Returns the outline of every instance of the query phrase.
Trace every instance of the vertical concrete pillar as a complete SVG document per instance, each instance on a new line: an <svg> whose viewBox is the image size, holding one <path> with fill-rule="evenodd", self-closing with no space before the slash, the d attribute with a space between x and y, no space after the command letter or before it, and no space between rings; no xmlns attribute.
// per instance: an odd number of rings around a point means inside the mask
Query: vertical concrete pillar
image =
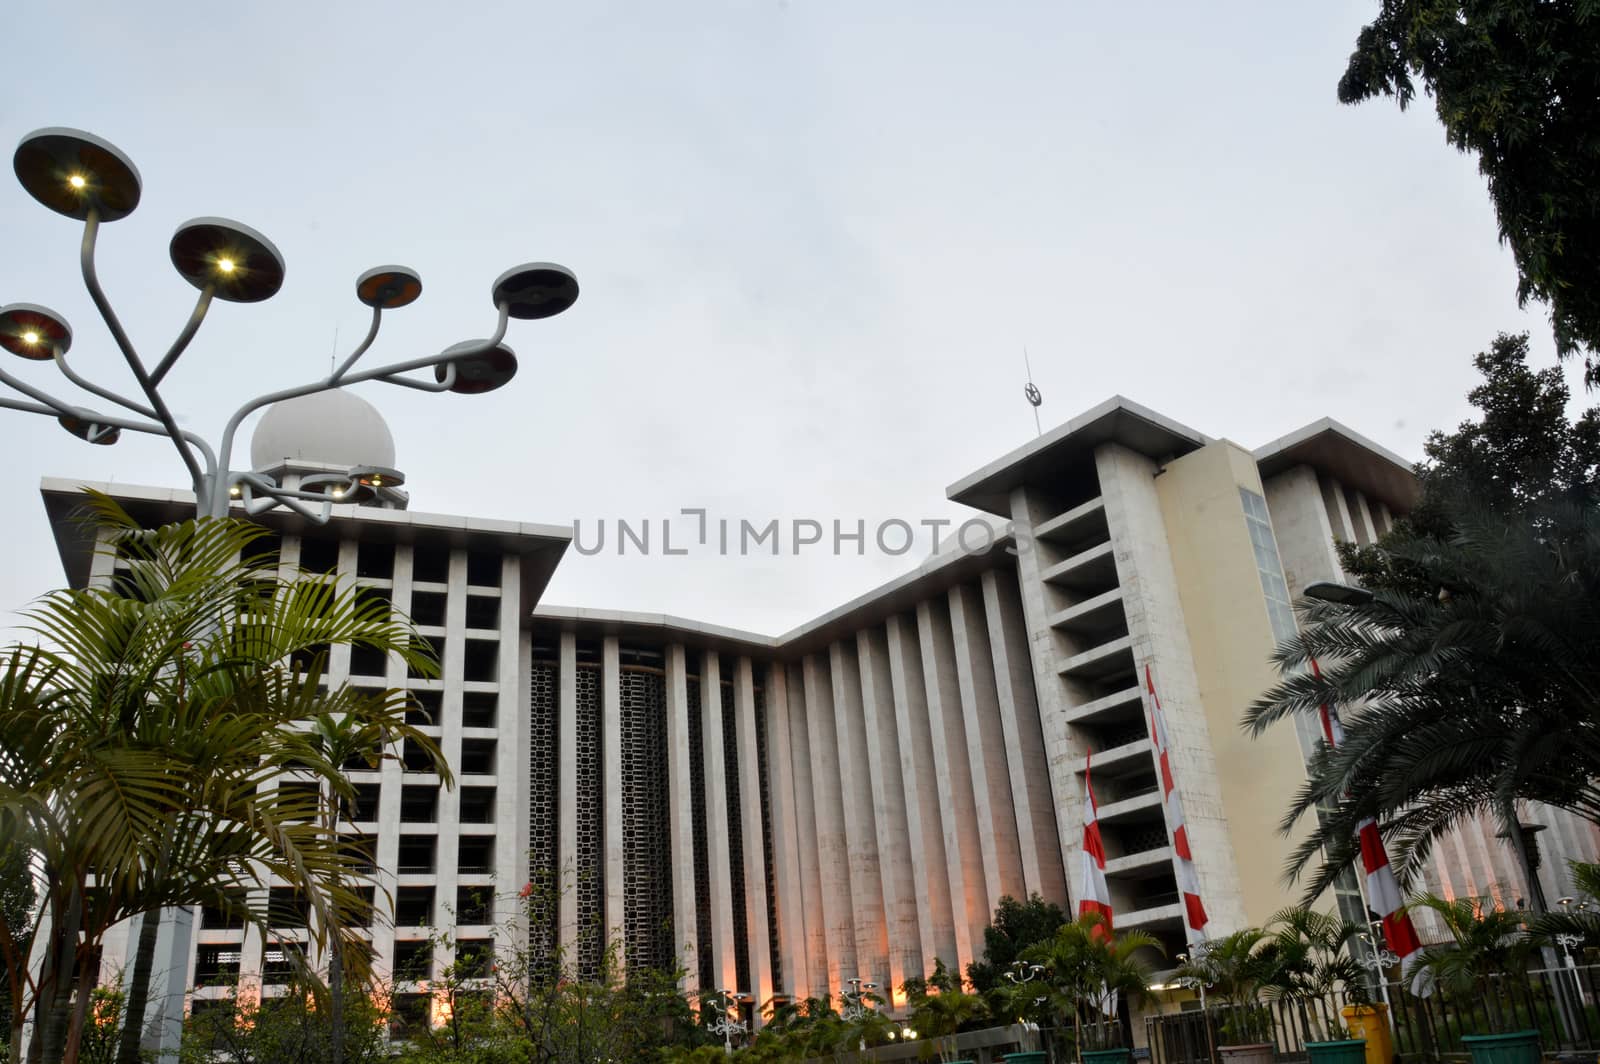
<svg viewBox="0 0 1600 1064"><path fill-rule="evenodd" d="M748 656L742 655L737 660L734 677L736 741L739 754L738 774L741 800L740 823L735 829L741 832L743 864L744 898L734 900L745 907L751 987L745 988L754 993L758 1004L773 995L766 884L765 843L762 824L760 794L762 766L760 761L756 732L753 664ZM759 1023L759 1009L752 1019Z"/></svg>
<svg viewBox="0 0 1600 1064"><path fill-rule="evenodd" d="M665 662L667 757L669 807L668 822L671 852L670 873L672 878L674 951L685 972L679 984L690 999L694 1000L700 989L698 982L697 900L695 886L689 736L689 713L687 693L685 650L682 644L674 643L666 647Z"/></svg>
<svg viewBox="0 0 1600 1064"><path fill-rule="evenodd" d="M829 992L836 995L845 978L856 977L859 970L853 913L854 909L838 740L831 675L827 660L813 654L805 657L803 665L807 723L810 727L811 782L816 805L818 863L821 882L822 917L826 931Z"/></svg>
<svg viewBox="0 0 1600 1064"><path fill-rule="evenodd" d="M857 656L853 641L832 643L829 653L846 838L858 976L878 983L884 991L891 987L882 875L873 816L873 795Z"/></svg>
<svg viewBox="0 0 1600 1064"><path fill-rule="evenodd" d="M730 823L727 795L726 755L724 745L723 712L719 656L716 651L705 651L701 676L701 730L704 769L714 965L722 988L745 990L750 988L738 987L733 925L733 904L731 873L730 832L735 826Z"/></svg>
<svg viewBox="0 0 1600 1064"><path fill-rule="evenodd" d="M767 764L762 768L768 773L773 860L774 892L777 909L777 952L780 959L782 977L773 990L798 1001L811 994L805 924L806 910L800 870L796 786L790 730L790 715L787 675L782 663L773 663L767 671L764 706L767 741Z"/></svg>
<svg viewBox="0 0 1600 1064"><path fill-rule="evenodd" d="M558 912L558 942L566 958L575 958L577 945L577 770L577 667L576 634L571 631L561 631L559 641L557 748L559 753L557 799L558 843L557 848L560 889Z"/></svg>
<svg viewBox="0 0 1600 1064"><path fill-rule="evenodd" d="M988 926L991 910L988 903L982 848L979 838L980 829L969 762L966 756L967 741L950 619L944 601L934 600L918 603L917 618L935 776L937 783L955 931L958 968L962 971L981 954L984 929Z"/></svg>
<svg viewBox="0 0 1600 1064"><path fill-rule="evenodd" d="M794 800L798 864L801 888L799 899L804 909L804 939L799 948L804 953L808 996L823 997L837 986L837 961L830 961L829 950L830 939L824 890L822 885L819 801L813 781L811 713L805 667L791 663L783 668L787 693L791 763L794 781Z"/></svg>
<svg viewBox="0 0 1600 1064"><path fill-rule="evenodd" d="M1068 895L1049 773L1016 574L1014 570L989 570L982 574L981 586L996 685L1000 720L1018 836L1025 892L1037 892L1049 901L1066 906Z"/></svg>
<svg viewBox="0 0 1600 1064"><path fill-rule="evenodd" d="M940 795L934 759L920 649L914 619L896 615L887 621L887 647L910 856L910 873L919 915L918 927L923 975L931 971L936 958L944 960L947 966L958 963L943 826L940 817Z"/></svg>
<svg viewBox="0 0 1600 1064"><path fill-rule="evenodd" d="M950 615L962 710L966 727L967 748L980 833L986 888L986 907L992 911L1001 896L1026 897L1006 750L1001 725L994 670L980 590L971 586L958 586L948 592Z"/></svg>
<svg viewBox="0 0 1600 1064"><path fill-rule="evenodd" d="M904 1003L898 989L907 977L925 974L917 894L911 879L912 863L904 784L899 754L902 746L896 719L886 632L876 627L857 632L856 651L859 667L867 762L871 783L871 813L876 832L887 933L889 980L882 995L896 1007Z"/></svg>
<svg viewBox="0 0 1600 1064"><path fill-rule="evenodd" d="M606 943L617 943L619 962L625 955L622 939L624 934L624 865L620 645L617 637L607 636L602 644L601 709L601 751L603 787L603 837L602 856L604 884L604 930Z"/></svg>
<svg viewBox="0 0 1600 1064"><path fill-rule="evenodd" d="M1017 551L1017 581L1031 665L1058 848L1064 867L1081 844L1082 796L1075 770L1076 761L1083 755L1083 744L1076 738L1066 718L1072 702L1058 672L1061 657L1057 637L1048 620L1056 605L1041 577L1042 570L1055 561L1055 552L1034 536L1033 528L1056 515L1053 507L1023 486L1011 491L1010 506Z"/></svg>

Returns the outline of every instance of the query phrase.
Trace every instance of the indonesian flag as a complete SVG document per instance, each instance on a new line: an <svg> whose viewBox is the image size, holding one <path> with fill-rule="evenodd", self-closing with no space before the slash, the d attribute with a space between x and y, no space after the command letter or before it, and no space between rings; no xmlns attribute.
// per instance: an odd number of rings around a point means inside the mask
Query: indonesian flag
<svg viewBox="0 0 1600 1064"><path fill-rule="evenodd" d="M1168 739L1163 712L1153 681L1149 664L1145 668L1147 687L1150 700L1151 735L1157 755L1164 798L1165 817L1172 841L1177 882L1185 912L1188 941L1193 942L1205 941L1204 931L1209 919L1201 899L1198 878L1187 834L1183 809L1170 764Z"/></svg>
<svg viewBox="0 0 1600 1064"><path fill-rule="evenodd" d="M1083 874L1083 885L1078 909L1080 917L1093 913L1099 914L1104 920L1103 926L1097 927L1094 932L1096 937L1109 936L1112 926L1112 908L1105 870L1105 853L1098 821L1098 813L1091 780L1092 753L1086 756L1084 820L1084 833L1081 857Z"/></svg>
<svg viewBox="0 0 1600 1064"><path fill-rule="evenodd" d="M1413 992L1427 997L1432 988L1424 982L1420 971L1413 976L1412 970L1421 956L1421 946L1409 914L1404 911L1404 899L1391 866L1375 818L1366 818L1359 822L1357 832L1365 879L1367 905L1380 916L1387 948L1401 960L1402 979L1410 979ZM1325 702L1319 709L1324 738L1331 749L1344 741L1344 732L1336 711ZM1311 662L1313 674L1320 679L1322 673L1314 658Z"/></svg>
<svg viewBox="0 0 1600 1064"><path fill-rule="evenodd" d="M1112 929L1112 905L1105 872L1105 852L1099 826L1097 805L1092 788L1092 752L1086 752L1084 823L1084 834L1081 859L1083 867L1083 886L1078 909L1080 918L1091 913L1100 915L1104 922L1091 931L1092 939L1103 942L1109 949ZM1114 1017L1118 1010L1118 993L1103 986L1093 1000L1105 1016Z"/></svg>

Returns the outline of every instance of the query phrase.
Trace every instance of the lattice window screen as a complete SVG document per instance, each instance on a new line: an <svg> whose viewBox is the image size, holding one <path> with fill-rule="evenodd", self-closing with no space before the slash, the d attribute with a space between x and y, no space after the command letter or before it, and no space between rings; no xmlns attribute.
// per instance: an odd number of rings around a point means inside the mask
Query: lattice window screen
<svg viewBox="0 0 1600 1064"><path fill-rule="evenodd" d="M628 968L650 967L669 971L674 965L671 929L672 893L666 737L665 679L658 669L623 668L621 675L622 813L624 864L624 950Z"/></svg>

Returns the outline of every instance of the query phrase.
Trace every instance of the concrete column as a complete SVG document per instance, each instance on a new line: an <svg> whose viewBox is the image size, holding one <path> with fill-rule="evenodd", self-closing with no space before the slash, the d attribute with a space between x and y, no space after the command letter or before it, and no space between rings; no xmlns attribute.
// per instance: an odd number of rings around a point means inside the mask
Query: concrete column
<svg viewBox="0 0 1600 1064"><path fill-rule="evenodd" d="M1320 475L1319 486L1323 497L1325 510L1335 537L1346 542L1358 542L1354 521L1350 512L1342 484L1328 475Z"/></svg>
<svg viewBox="0 0 1600 1064"><path fill-rule="evenodd" d="M984 932L992 911L988 904L979 822L969 762L966 757L967 739L949 615L943 601L933 600L917 604L917 621L934 765L955 928L957 966L962 971L981 954Z"/></svg>
<svg viewBox="0 0 1600 1064"><path fill-rule="evenodd" d="M714 965L722 988L745 990L750 988L738 987L733 922L733 904L731 873L730 832L736 826L730 823L727 795L726 755L724 747L723 714L719 656L716 651L706 651L701 676L701 730L705 784L705 792Z"/></svg>
<svg viewBox="0 0 1600 1064"><path fill-rule="evenodd" d="M928 708L915 621L898 615L887 620L887 649L909 844L910 874L919 916L918 925L923 975L931 971L935 958L953 966L958 958L954 922L951 912L950 883L940 811L940 796L928 719Z"/></svg>
<svg viewBox="0 0 1600 1064"><path fill-rule="evenodd" d="M694 870L692 800L689 739L689 713L687 696L685 650L682 644L673 643L666 648L665 663L667 756L669 805L670 871L672 878L674 951L685 972L679 985L692 1001L699 992L698 977L697 905Z"/></svg>
<svg viewBox="0 0 1600 1064"><path fill-rule="evenodd" d="M846 837L858 973L861 978L877 982L884 991L891 987L882 874L873 815L873 795L857 655L853 643L835 642L829 652Z"/></svg>
<svg viewBox="0 0 1600 1064"><path fill-rule="evenodd" d="M560 885L558 913L558 942L568 960L576 959L577 939L577 769L577 668L576 635L570 631L562 631L559 638L558 715L557 738L558 756L557 816L558 826L557 862Z"/></svg>
<svg viewBox="0 0 1600 1064"><path fill-rule="evenodd" d="M781 963L781 976L773 990L797 1001L811 995L805 925L806 908L801 882L796 788L790 732L790 714L786 670L781 663L773 663L768 669L764 707L767 742L767 764L763 767L768 776L777 923L777 950Z"/></svg>
<svg viewBox="0 0 1600 1064"><path fill-rule="evenodd" d="M821 883L822 918L826 930L828 986L830 993L837 994L844 978L856 977L859 971L853 914L854 910L837 729L834 711L832 682L827 660L813 654L805 657L803 665L806 717L810 730L811 783L816 805L818 863Z"/></svg>
<svg viewBox="0 0 1600 1064"><path fill-rule="evenodd" d="M1016 574L1014 570L988 570L982 575L981 586L996 685L999 713L1017 829L1025 892L1039 892L1046 900L1067 906L1068 897L1064 866L1057 831L1055 809Z"/></svg>
<svg viewBox="0 0 1600 1064"><path fill-rule="evenodd" d="M1055 516L1054 508L1026 488L1020 487L1011 490L1010 505L1017 550L1017 584L1027 637L1054 823L1058 848L1064 867L1081 846L1082 796L1074 765L1085 751L1065 718L1074 702L1057 670L1061 660L1060 641L1048 622L1053 609L1058 608L1039 574L1054 560L1055 551L1033 536L1033 527Z"/></svg>
<svg viewBox="0 0 1600 1064"><path fill-rule="evenodd" d="M985 872L987 907L992 911L1001 896L1026 897L1015 813L1010 786L1010 773L1002 730L994 672L980 590L969 585L952 588L948 595L958 677Z"/></svg>
<svg viewBox="0 0 1600 1064"><path fill-rule="evenodd" d="M870 771L872 820L875 826L887 932L889 976L883 996L896 1007L903 1003L899 996L899 987L909 976L925 974L927 964L924 959L916 890L911 880L912 864L904 785L899 754L902 746L897 727L885 630L875 627L857 632L856 651L860 674L860 696L863 712L867 763Z"/></svg>
<svg viewBox="0 0 1600 1064"><path fill-rule="evenodd" d="M1355 507L1351 515L1358 528L1358 539L1367 544L1375 543L1378 537L1378 533L1365 494L1358 491L1354 493Z"/></svg>
<svg viewBox="0 0 1600 1064"><path fill-rule="evenodd" d="M800 880L799 904L803 907L804 940L795 951L804 956L807 996L822 997L837 985L837 962L829 960L829 936L821 874L818 802L813 783L811 717L807 694L806 672L801 665L787 665L782 668L787 706L797 845L796 858Z"/></svg>
<svg viewBox="0 0 1600 1064"><path fill-rule="evenodd" d="M604 918L605 942L619 945L618 959L626 955L621 948L624 932L624 865L620 646L618 637L608 636L602 642L601 711L601 753L603 780L603 829L602 861L604 872Z"/></svg>
<svg viewBox="0 0 1600 1064"><path fill-rule="evenodd" d="M1321 580L1342 581L1344 577L1334 544L1335 531L1330 521L1316 471L1310 467L1301 465L1283 472L1264 482L1264 492L1286 582L1291 596L1298 598L1307 584Z"/></svg>
<svg viewBox="0 0 1600 1064"><path fill-rule="evenodd" d="M766 883L765 851L760 798L761 765L756 733L753 665L749 657L741 655L738 659L734 676L736 740L739 753L740 810L744 882L744 896L751 986L747 988L755 994L757 1003L765 1001L773 995ZM758 1010L754 1022L760 1022Z"/></svg>

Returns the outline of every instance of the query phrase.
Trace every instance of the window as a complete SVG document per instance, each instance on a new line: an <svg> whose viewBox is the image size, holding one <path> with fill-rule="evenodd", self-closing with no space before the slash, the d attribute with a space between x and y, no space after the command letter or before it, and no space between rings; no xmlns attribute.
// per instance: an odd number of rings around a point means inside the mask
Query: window
<svg viewBox="0 0 1600 1064"><path fill-rule="evenodd" d="M439 726L442 722L442 692L426 690L409 692L414 705L408 706L406 713L406 723L417 726Z"/></svg>
<svg viewBox="0 0 1600 1064"><path fill-rule="evenodd" d="M496 740L487 738L464 738L461 743L461 752L459 760L459 770L462 774L491 775L496 772Z"/></svg>
<svg viewBox="0 0 1600 1064"><path fill-rule="evenodd" d="M369 542L363 542L358 545L357 560L357 575L362 578L381 579L392 579L394 566L395 550L393 544Z"/></svg>
<svg viewBox="0 0 1600 1064"><path fill-rule="evenodd" d="M437 837L433 835L402 835L399 840L397 863L397 873L402 874L429 874L435 870L435 860Z"/></svg>
<svg viewBox="0 0 1600 1064"><path fill-rule="evenodd" d="M302 947L295 943L271 942L264 947L262 969L263 983L270 985L279 985L290 982L297 972L304 968L304 952Z"/></svg>
<svg viewBox="0 0 1600 1064"><path fill-rule="evenodd" d="M429 637L420 635L414 635L411 640L411 648L414 653L419 654L434 663L433 675L437 675L439 666L442 662L442 654L439 643ZM407 675L411 678L426 678L425 673L414 664L409 664Z"/></svg>
<svg viewBox="0 0 1600 1064"><path fill-rule="evenodd" d="M397 886L394 891L395 907L394 923L397 928L425 926L431 925L433 918L434 886Z"/></svg>
<svg viewBox="0 0 1600 1064"><path fill-rule="evenodd" d="M408 738L403 742L402 753L403 771L415 773L434 772L434 761L425 748L414 739Z"/></svg>
<svg viewBox="0 0 1600 1064"><path fill-rule="evenodd" d="M240 972L241 948L238 944L220 945L203 945L198 948L196 956L195 982L202 986L236 982Z"/></svg>
<svg viewBox="0 0 1600 1064"><path fill-rule="evenodd" d="M400 817L402 823L435 823L437 818L439 787L433 784L424 785L402 785Z"/></svg>
<svg viewBox="0 0 1600 1064"><path fill-rule="evenodd" d="M431 940L397 940L395 944L393 976L397 981L422 981L431 978L433 955L433 944Z"/></svg>
<svg viewBox="0 0 1600 1064"><path fill-rule="evenodd" d="M462 886L457 888L457 895L455 916L458 925L490 925L493 921L494 899L493 888L488 886Z"/></svg>
<svg viewBox="0 0 1600 1064"><path fill-rule="evenodd" d="M430 1022L430 994L396 994L392 996L389 1020L389 1034L391 1039L401 1041L426 1030Z"/></svg>
<svg viewBox="0 0 1600 1064"><path fill-rule="evenodd" d="M300 541L300 567L307 572L317 574L333 574L337 568L340 546L337 540L305 538Z"/></svg>
<svg viewBox="0 0 1600 1064"><path fill-rule="evenodd" d="M353 644L350 649L350 673L355 676L383 677L387 673L388 657L386 652L364 644Z"/></svg>
<svg viewBox="0 0 1600 1064"><path fill-rule="evenodd" d="M499 630L501 601L498 597L489 597L472 595L467 597L465 623L467 628Z"/></svg>
<svg viewBox="0 0 1600 1064"><path fill-rule="evenodd" d="M317 783L305 781L289 781L278 783L278 815L284 819L303 822L312 819L321 809L321 792Z"/></svg>
<svg viewBox="0 0 1600 1064"><path fill-rule="evenodd" d="M1298 631L1287 585L1284 579L1281 560L1272 531L1269 512L1264 497L1241 486L1239 491L1258 572L1266 602L1268 617L1274 638L1280 643L1296 635Z"/></svg>
<svg viewBox="0 0 1600 1064"><path fill-rule="evenodd" d="M230 903L216 902L202 906L200 914L200 927L205 930L228 929L239 929L244 927L244 908L247 899L242 891L230 890L227 895L234 900Z"/></svg>
<svg viewBox="0 0 1600 1064"><path fill-rule="evenodd" d="M241 561L248 567L260 566L264 568L275 568L278 564L282 543L282 535L274 531L254 540L241 550Z"/></svg>
<svg viewBox="0 0 1600 1064"><path fill-rule="evenodd" d="M456 944L455 974L461 978L489 978L495 957L494 944L493 939L460 939Z"/></svg>
<svg viewBox="0 0 1600 1064"><path fill-rule="evenodd" d="M359 873L370 874L376 871L377 837L372 835L342 835L344 850L352 856L352 868Z"/></svg>
<svg viewBox="0 0 1600 1064"><path fill-rule="evenodd" d="M462 697L462 726L468 728L494 728L497 723L498 695L492 692L473 691L464 693Z"/></svg>
<svg viewBox="0 0 1600 1064"><path fill-rule="evenodd" d="M374 611L386 622L393 614L392 593L387 588L356 587L354 595L356 601L361 609Z"/></svg>
<svg viewBox="0 0 1600 1064"><path fill-rule="evenodd" d="M268 918L270 926L280 928L303 928L307 926L308 907L306 900L294 887L271 887L269 893Z"/></svg>
<svg viewBox="0 0 1600 1064"><path fill-rule="evenodd" d="M459 789L460 801L459 822L465 824L489 824L495 822L495 787L465 786Z"/></svg>
<svg viewBox="0 0 1600 1064"><path fill-rule="evenodd" d="M502 566L501 557L497 554L474 551L468 554L467 565L467 581L469 585L483 587L499 587L501 583L501 572Z"/></svg>
<svg viewBox="0 0 1600 1064"><path fill-rule="evenodd" d="M381 795L381 783L362 783L354 785L355 798L353 803L347 803L347 814L353 822L374 822L378 820Z"/></svg>
<svg viewBox="0 0 1600 1064"><path fill-rule="evenodd" d="M492 873L494 869L494 852L495 840L494 836L467 835L459 837L457 867L458 873L463 875Z"/></svg>
<svg viewBox="0 0 1600 1064"><path fill-rule="evenodd" d="M443 584L448 583L450 551L448 547L417 545L413 550L413 582Z"/></svg>
<svg viewBox="0 0 1600 1064"><path fill-rule="evenodd" d="M467 639L465 645L462 679L471 682L495 682L498 678L499 641Z"/></svg>
<svg viewBox="0 0 1600 1064"><path fill-rule="evenodd" d="M446 626L446 615L448 598L445 593L424 591L414 591L412 595L410 614L413 623L419 626L442 627Z"/></svg>

